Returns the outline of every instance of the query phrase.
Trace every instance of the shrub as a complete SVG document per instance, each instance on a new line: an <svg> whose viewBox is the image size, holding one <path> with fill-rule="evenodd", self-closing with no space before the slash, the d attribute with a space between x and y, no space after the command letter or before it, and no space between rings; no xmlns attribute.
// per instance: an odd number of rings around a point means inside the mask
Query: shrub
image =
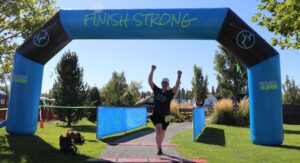
<svg viewBox="0 0 300 163"><path fill-rule="evenodd" d="M243 98L245 99L241 100L239 104L239 108L236 113L236 120L238 125L244 126L248 126L249 124L249 99L247 98Z"/></svg>
<svg viewBox="0 0 300 163"><path fill-rule="evenodd" d="M170 104L170 108L171 116L172 114L175 118L175 121L178 122L182 122L184 121L184 117L180 115L179 110L179 103L173 100L172 100Z"/></svg>
<svg viewBox="0 0 300 163"><path fill-rule="evenodd" d="M235 118L233 108L233 104L232 100L228 99L224 99L217 102L213 105L212 122L212 123L217 124L234 125L236 121Z"/></svg>

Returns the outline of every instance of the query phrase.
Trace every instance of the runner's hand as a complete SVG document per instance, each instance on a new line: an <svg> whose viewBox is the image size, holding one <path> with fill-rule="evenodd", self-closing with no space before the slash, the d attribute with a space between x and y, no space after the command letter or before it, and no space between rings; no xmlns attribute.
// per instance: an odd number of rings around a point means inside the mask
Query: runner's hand
<svg viewBox="0 0 300 163"><path fill-rule="evenodd" d="M182 73L181 69L180 71L179 69L177 73L179 78L180 76L181 78Z"/></svg>
<svg viewBox="0 0 300 163"><path fill-rule="evenodd" d="M156 65L152 65L152 68L150 68L154 71L156 69Z"/></svg>

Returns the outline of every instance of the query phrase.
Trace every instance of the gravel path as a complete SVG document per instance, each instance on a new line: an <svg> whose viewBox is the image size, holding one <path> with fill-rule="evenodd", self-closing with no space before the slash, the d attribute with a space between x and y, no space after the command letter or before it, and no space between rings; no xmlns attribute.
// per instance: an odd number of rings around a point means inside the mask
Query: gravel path
<svg viewBox="0 0 300 163"><path fill-rule="evenodd" d="M192 129L192 122L186 122L182 123L174 123L170 124L167 130L165 138L162 147L164 155L160 156L157 155L157 148L155 144L155 129L148 129L125 136L119 139L112 143L110 143L106 149L98 159L91 159L87 161L91 162L101 162L101 159L116 158L120 158L124 159L131 158L156 159L177 160L184 160L185 158L175 149L175 145L171 143L172 137L178 133L188 129ZM192 142L192 138L191 139Z"/></svg>

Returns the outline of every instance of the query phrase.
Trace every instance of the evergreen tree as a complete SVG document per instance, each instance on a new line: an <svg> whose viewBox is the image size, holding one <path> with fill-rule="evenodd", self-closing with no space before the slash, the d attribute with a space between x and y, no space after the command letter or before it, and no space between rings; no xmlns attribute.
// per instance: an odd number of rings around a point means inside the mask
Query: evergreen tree
<svg viewBox="0 0 300 163"><path fill-rule="evenodd" d="M146 92L142 91L140 97L141 98L143 98L143 100L146 96Z"/></svg>
<svg viewBox="0 0 300 163"><path fill-rule="evenodd" d="M53 95L56 100L56 105L63 106L83 106L86 102L86 85L83 80L84 70L79 66L78 62L78 58L75 52L68 51L67 53L66 51L57 65L57 78L54 83L52 91ZM76 121L82 118L84 114L85 109L68 109L70 108L64 109L60 108L54 110L59 120L66 121L68 122L68 126L70 126L72 122ZM67 117L67 119L64 118Z"/></svg>
<svg viewBox="0 0 300 163"><path fill-rule="evenodd" d="M214 97L216 94L214 87L215 86L212 86L211 93Z"/></svg>
<svg viewBox="0 0 300 163"><path fill-rule="evenodd" d="M181 93L180 96L181 94L181 99L186 99L186 92L184 88L181 89Z"/></svg>
<svg viewBox="0 0 300 163"><path fill-rule="evenodd" d="M192 91L188 90L187 90L185 94L187 99L189 99L193 98L193 96Z"/></svg>
<svg viewBox="0 0 300 163"><path fill-rule="evenodd" d="M217 90L218 96L230 98L231 97L236 96L242 92L242 88L246 86L247 84L247 74L246 67L242 65L238 62L237 58L232 55L226 48L220 45L219 47L220 51L217 51L214 58L214 62L215 66L214 67L217 72L217 77L218 85Z"/></svg>
<svg viewBox="0 0 300 163"><path fill-rule="evenodd" d="M203 105L204 102L206 97L207 97L208 91L208 87L207 89L208 83L208 79L207 74L205 78L204 77L202 72L202 68L198 67L195 64L194 66L194 76L192 82L192 93L196 101L196 103L199 107L199 105Z"/></svg>
<svg viewBox="0 0 300 163"><path fill-rule="evenodd" d="M95 108L101 105L101 98L100 93L97 87L91 87L93 88L89 89L87 99L87 105L90 106L94 106L96 107L92 109L88 109L87 114L87 116L88 120L94 123L97 121L97 108Z"/></svg>

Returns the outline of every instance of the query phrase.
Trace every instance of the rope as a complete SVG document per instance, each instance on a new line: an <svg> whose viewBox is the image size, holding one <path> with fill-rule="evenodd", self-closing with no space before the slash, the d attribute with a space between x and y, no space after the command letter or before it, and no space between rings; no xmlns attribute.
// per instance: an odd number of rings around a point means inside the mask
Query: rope
<svg viewBox="0 0 300 163"><path fill-rule="evenodd" d="M79 109L85 108L89 109L94 108L98 108L95 106L58 106L44 105L40 105L40 109L41 107L54 108L69 108L70 109L75 108L73 109L77 108L81 108Z"/></svg>
<svg viewBox="0 0 300 163"><path fill-rule="evenodd" d="M82 109L84 108L89 109L93 109L98 107L94 106L58 106L44 105L40 105L40 109L41 107L54 108L62 108L73 109L71 108L77 109L75 108ZM4 111L8 110L8 108L0 108L0 111Z"/></svg>

